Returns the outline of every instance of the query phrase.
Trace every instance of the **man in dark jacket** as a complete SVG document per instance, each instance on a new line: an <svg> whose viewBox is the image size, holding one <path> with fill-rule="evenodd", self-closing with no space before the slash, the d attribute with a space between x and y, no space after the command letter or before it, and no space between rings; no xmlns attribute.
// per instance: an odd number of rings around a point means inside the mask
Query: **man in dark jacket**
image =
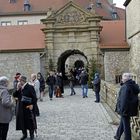
<svg viewBox="0 0 140 140"><path fill-rule="evenodd" d="M50 73L48 77L47 78L46 82L49 88L49 96L50 100L52 100L54 92L54 86L56 81L52 71L50 71Z"/></svg>
<svg viewBox="0 0 140 140"><path fill-rule="evenodd" d="M22 130L23 135L24 136L20 139L23 140L27 138L27 129L29 130L30 134L30 140L33 140L34 138L34 130L38 129L37 128L35 115L35 111L34 107L36 104L37 100L35 91L33 86L28 84L26 81L27 78L25 76L21 76L19 79L19 82L17 86L17 91L12 95L17 98L18 98L16 113L16 130Z"/></svg>
<svg viewBox="0 0 140 140"><path fill-rule="evenodd" d="M89 97L87 96L88 90L88 75L86 71L87 70L83 70L80 75L80 81L82 89L83 98L87 97L85 98Z"/></svg>
<svg viewBox="0 0 140 140"><path fill-rule="evenodd" d="M119 140L120 140L122 134L124 131L124 136L125 136L124 140L132 140L131 136L130 119L131 116L136 116L138 111L138 99L139 87L132 79L132 77L130 73L124 73L122 77L122 81L123 83L120 89L118 99L117 98L116 112L121 116L121 120L115 136L114 135L114 139Z"/></svg>
<svg viewBox="0 0 140 140"><path fill-rule="evenodd" d="M101 82L99 75L99 73L95 73L93 82L94 86L94 90L95 92L96 98L95 102L97 103L100 102L100 93L99 95L100 89L100 80Z"/></svg>

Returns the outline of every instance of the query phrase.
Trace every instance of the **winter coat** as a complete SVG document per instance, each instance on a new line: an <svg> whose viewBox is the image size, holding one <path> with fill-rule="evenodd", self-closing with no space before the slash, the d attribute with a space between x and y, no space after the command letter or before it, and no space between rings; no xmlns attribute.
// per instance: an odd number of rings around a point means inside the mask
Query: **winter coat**
<svg viewBox="0 0 140 140"><path fill-rule="evenodd" d="M84 73L81 73L80 78L80 84L82 85L86 85L88 82L88 75L85 71Z"/></svg>
<svg viewBox="0 0 140 140"><path fill-rule="evenodd" d="M47 80L46 81L47 85L52 86L54 86L56 81L54 76L48 76Z"/></svg>
<svg viewBox="0 0 140 140"><path fill-rule="evenodd" d="M0 86L0 113L1 111L0 116L0 123L9 123L11 121L13 113L12 111L13 103L11 99L11 96L10 96L8 91L6 87L2 86Z"/></svg>
<svg viewBox="0 0 140 140"><path fill-rule="evenodd" d="M38 98L40 97L40 84L39 80L35 79L35 80L30 82L29 84L30 84L34 87L37 99Z"/></svg>
<svg viewBox="0 0 140 140"><path fill-rule="evenodd" d="M100 75L96 73L93 81L94 87L94 91L99 93L100 91L100 85L101 81L99 76Z"/></svg>
<svg viewBox="0 0 140 140"><path fill-rule="evenodd" d="M115 111L122 116L136 116L138 112L138 99L139 87L133 80L129 80L123 84L120 89L118 98L117 100L116 109Z"/></svg>
<svg viewBox="0 0 140 140"><path fill-rule="evenodd" d="M37 128L35 114L35 112L34 107L33 110L29 110L28 108L25 108L29 105L33 105L33 107L36 105L37 100L35 91L33 86L28 84L28 82L23 89L20 89L14 93L13 94L14 97L18 98L16 111L16 130L20 130L29 129L33 130ZM23 100L24 98L22 97L26 97L32 100L29 101L25 101Z"/></svg>
<svg viewBox="0 0 140 140"><path fill-rule="evenodd" d="M40 83L40 92L44 91L45 87L45 81L43 77L42 78L42 75L40 79L38 79Z"/></svg>

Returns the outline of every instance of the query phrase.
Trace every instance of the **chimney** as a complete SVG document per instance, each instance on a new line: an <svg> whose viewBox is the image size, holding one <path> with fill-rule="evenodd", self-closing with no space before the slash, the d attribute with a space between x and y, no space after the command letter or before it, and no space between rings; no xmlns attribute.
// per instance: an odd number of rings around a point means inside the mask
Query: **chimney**
<svg viewBox="0 0 140 140"><path fill-rule="evenodd" d="M24 11L30 11L31 9L31 4L30 6L29 0L24 0Z"/></svg>

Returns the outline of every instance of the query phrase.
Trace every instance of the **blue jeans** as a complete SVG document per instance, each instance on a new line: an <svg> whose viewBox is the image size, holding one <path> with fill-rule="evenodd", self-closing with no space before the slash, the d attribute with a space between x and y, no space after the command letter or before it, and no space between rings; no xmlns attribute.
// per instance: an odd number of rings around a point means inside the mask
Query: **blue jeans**
<svg viewBox="0 0 140 140"><path fill-rule="evenodd" d="M100 102L100 96L99 92L95 91L96 99L97 102Z"/></svg>
<svg viewBox="0 0 140 140"><path fill-rule="evenodd" d="M50 85L49 86L49 98L52 99L53 98L54 86Z"/></svg>
<svg viewBox="0 0 140 140"><path fill-rule="evenodd" d="M82 89L83 98L84 97L86 97L88 92L88 84L84 85L81 85Z"/></svg>
<svg viewBox="0 0 140 140"><path fill-rule="evenodd" d="M130 121L130 117L128 116L121 116L121 118L119 126L116 133L116 137L119 139L120 139L123 132L124 132L124 136L125 136L124 140L133 140L131 138L131 134Z"/></svg>

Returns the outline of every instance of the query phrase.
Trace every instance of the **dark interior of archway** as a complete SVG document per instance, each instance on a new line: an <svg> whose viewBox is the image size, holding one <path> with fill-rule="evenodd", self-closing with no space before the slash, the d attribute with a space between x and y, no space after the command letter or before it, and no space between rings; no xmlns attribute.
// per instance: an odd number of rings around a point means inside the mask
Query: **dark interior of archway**
<svg viewBox="0 0 140 140"><path fill-rule="evenodd" d="M76 69L78 69L84 67L84 62L81 60L77 60L74 65Z"/></svg>
<svg viewBox="0 0 140 140"><path fill-rule="evenodd" d="M85 57L87 61L87 58L84 54L84 53L78 50L68 50L66 51L62 54L61 55L58 60L58 62L57 67L58 65L57 70L58 72L62 72L62 74L65 80L67 80L67 78L65 74L65 63L68 57L75 54L79 54Z"/></svg>

